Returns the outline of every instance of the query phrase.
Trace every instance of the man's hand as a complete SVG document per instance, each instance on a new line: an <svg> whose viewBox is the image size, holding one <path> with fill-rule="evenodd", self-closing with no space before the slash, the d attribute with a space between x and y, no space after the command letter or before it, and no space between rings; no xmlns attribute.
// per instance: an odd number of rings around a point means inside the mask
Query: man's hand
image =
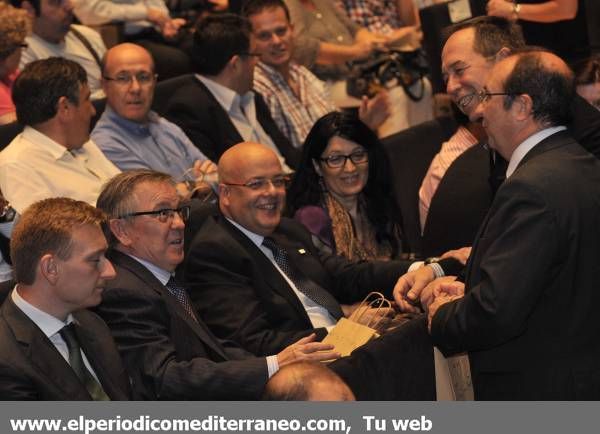
<svg viewBox="0 0 600 434"><path fill-rule="evenodd" d="M465 286L463 282L454 281L452 282L443 283L434 288L433 293L434 300L429 304L428 313L428 329L431 333L431 325L432 319L435 315L438 309L445 304L451 302L464 296L464 290Z"/></svg>
<svg viewBox="0 0 600 434"><path fill-rule="evenodd" d="M383 90L378 93L371 99L365 96L362 97L361 103L358 114L361 121L374 131L376 131L379 127L389 116L391 112L391 108L388 91Z"/></svg>
<svg viewBox="0 0 600 434"><path fill-rule="evenodd" d="M393 47L408 49L415 49L419 48L422 40L423 34L419 26L405 26L395 30L389 37L388 46Z"/></svg>
<svg viewBox="0 0 600 434"><path fill-rule="evenodd" d="M394 299L401 311L408 312L417 313L421 311L416 305L424 288L435 279L435 274L432 268L428 266L423 266L418 269L407 273L400 277L395 286L393 292Z"/></svg>
<svg viewBox="0 0 600 434"><path fill-rule="evenodd" d="M169 15L162 10L148 6L147 11L147 20L159 27L162 31L163 28L170 19Z"/></svg>
<svg viewBox="0 0 600 434"><path fill-rule="evenodd" d="M451 257L452 257L458 260L464 265L465 265L470 255L472 247L465 247L458 249L454 250L450 250L445 253L441 256L441 259L445 259Z"/></svg>
<svg viewBox="0 0 600 434"><path fill-rule="evenodd" d="M502 0L489 0L486 6L487 14L491 16L495 16L504 18L509 20L513 20L518 19L514 12L513 5L514 4L512 1Z"/></svg>
<svg viewBox="0 0 600 434"><path fill-rule="evenodd" d="M420 298L421 307L428 312L430 304L434 301L435 295L441 293L441 286L442 286L455 281L457 276L443 276L445 277L438 278L434 280L430 283L421 291Z"/></svg>
<svg viewBox="0 0 600 434"><path fill-rule="evenodd" d="M319 342L314 342L316 335L314 333L301 339L287 347L277 355L278 363L280 368L291 363L301 361L324 361L337 359L341 357L340 353L333 351L334 347L330 344L326 344Z"/></svg>
<svg viewBox="0 0 600 434"><path fill-rule="evenodd" d="M173 40L178 36L179 30L186 23L185 19L179 18L174 19L169 19L161 29L162 34L166 40Z"/></svg>

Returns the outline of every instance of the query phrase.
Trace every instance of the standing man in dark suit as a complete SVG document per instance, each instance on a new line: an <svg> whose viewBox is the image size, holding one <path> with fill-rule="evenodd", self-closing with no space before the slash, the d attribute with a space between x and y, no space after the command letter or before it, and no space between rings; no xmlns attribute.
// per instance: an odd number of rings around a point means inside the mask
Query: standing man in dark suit
<svg viewBox="0 0 600 434"><path fill-rule="evenodd" d="M533 51L511 56L497 63L478 98L477 114L482 117L490 146L508 161L506 180L500 187L476 239L468 266L465 283L453 282L442 284L434 293L435 299L429 307L430 331L436 345L449 352L468 351L476 399L571 400L600 398L600 320L594 309L600 302L600 276L598 262L600 255L600 162L585 150L570 136L565 127L574 90L573 74L561 59L548 52Z"/></svg>
<svg viewBox="0 0 600 434"><path fill-rule="evenodd" d="M242 141L254 141L266 144L274 150L284 165L294 169L299 161L299 152L280 131L272 118L268 107L260 95L252 91L254 69L259 56L255 51L250 39L251 27L247 20L239 16L230 14L208 15L197 24L192 51L196 74L188 77L168 101L165 116L170 120L180 126L196 146L212 161L216 161L226 149Z"/></svg>
<svg viewBox="0 0 600 434"><path fill-rule="evenodd" d="M268 379L281 367L298 360L327 360L339 357L328 345L312 341L314 336L302 339L275 355L259 358L241 349L232 343L219 341L192 309L185 287L172 276L175 267L183 261L183 244L184 222L189 216L189 207L181 204L172 179L169 175L147 170L135 170L120 174L107 183L99 197L97 205L110 216L111 244L112 248L107 256L113 263L117 272L116 278L108 285L98 312L109 325L132 379L136 399L188 399L203 400L259 399Z"/></svg>
<svg viewBox="0 0 600 434"><path fill-rule="evenodd" d="M114 277L115 271L104 255L108 245L100 227L105 218L102 212L83 202L65 198L45 199L33 204L23 213L12 233L11 248L15 277L17 284L0 309L0 398L6 400L124 400L129 398L129 381L108 328L98 316L84 309L99 304L105 283Z"/></svg>
<svg viewBox="0 0 600 434"><path fill-rule="evenodd" d="M343 315L339 303L353 303L361 300L370 292L376 290L390 295L396 280L409 268L409 261L369 262L351 262L339 256L321 254L312 242L310 234L302 224L281 216L285 200L285 187L287 179L275 154L265 145L246 142L232 147L224 153L219 162L219 203L221 214L210 218L194 238L182 269L183 278L188 284L192 301L213 332L221 338L233 340L256 355L264 355L276 352L303 336L315 333L322 339ZM448 258L447 263L459 262Z"/></svg>

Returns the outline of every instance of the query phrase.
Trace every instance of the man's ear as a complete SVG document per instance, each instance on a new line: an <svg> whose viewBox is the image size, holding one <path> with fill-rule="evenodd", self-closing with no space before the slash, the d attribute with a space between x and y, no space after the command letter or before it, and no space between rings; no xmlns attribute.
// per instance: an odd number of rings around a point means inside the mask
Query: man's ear
<svg viewBox="0 0 600 434"><path fill-rule="evenodd" d="M523 94L516 96L511 107L516 120L521 121L527 120L533 113L533 102L531 97L527 94Z"/></svg>
<svg viewBox="0 0 600 434"><path fill-rule="evenodd" d="M508 47L504 46L494 55L494 59L496 63L504 59L510 55L511 55L512 52L511 51Z"/></svg>
<svg viewBox="0 0 600 434"><path fill-rule="evenodd" d="M221 183L218 186L218 192L219 202L221 205L228 206L229 204L229 196L231 191L229 186L225 184Z"/></svg>
<svg viewBox="0 0 600 434"><path fill-rule="evenodd" d="M51 285L55 285L59 279L60 268L57 262L57 258L54 254L48 253L40 258L38 266L38 271Z"/></svg>
<svg viewBox="0 0 600 434"><path fill-rule="evenodd" d="M64 120L69 120L71 116L72 112L72 104L66 96L62 96L58 99L57 106L56 115L59 119Z"/></svg>
<svg viewBox="0 0 600 434"><path fill-rule="evenodd" d="M117 239L121 245L128 247L132 244L132 240L129 233L129 227L128 222L124 219L109 219L109 227L111 232Z"/></svg>

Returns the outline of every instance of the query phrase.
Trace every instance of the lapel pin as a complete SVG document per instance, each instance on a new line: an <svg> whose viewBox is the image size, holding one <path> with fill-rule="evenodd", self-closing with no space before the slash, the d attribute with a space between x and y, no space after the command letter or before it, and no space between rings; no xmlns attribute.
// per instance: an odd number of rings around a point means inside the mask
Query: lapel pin
<svg viewBox="0 0 600 434"><path fill-rule="evenodd" d="M299 250L298 248L298 253L302 255L306 254L306 250L304 248L300 248Z"/></svg>

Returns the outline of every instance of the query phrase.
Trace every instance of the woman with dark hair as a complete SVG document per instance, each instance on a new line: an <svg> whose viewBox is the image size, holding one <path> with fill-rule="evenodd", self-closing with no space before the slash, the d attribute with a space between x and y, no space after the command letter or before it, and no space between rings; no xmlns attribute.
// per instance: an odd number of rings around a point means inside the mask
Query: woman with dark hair
<svg viewBox="0 0 600 434"><path fill-rule="evenodd" d="M352 260L388 259L397 257L401 251L398 213L391 191L389 168L381 143L373 131L352 114L332 111L318 120L310 131L304 144L301 163L288 192L288 213L307 227L318 246L344 256Z"/></svg>

